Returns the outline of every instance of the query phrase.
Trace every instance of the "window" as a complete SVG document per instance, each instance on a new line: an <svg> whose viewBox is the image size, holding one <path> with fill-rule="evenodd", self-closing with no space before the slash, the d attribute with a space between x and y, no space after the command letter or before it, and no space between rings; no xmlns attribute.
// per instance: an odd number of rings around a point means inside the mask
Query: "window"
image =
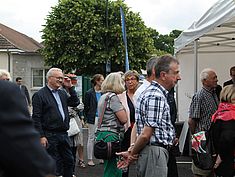
<svg viewBox="0 0 235 177"><path fill-rule="evenodd" d="M32 86L33 88L37 87L35 88L40 87L44 87L46 84L46 74L48 70L49 69L39 69L35 68L33 69L32 70Z"/></svg>

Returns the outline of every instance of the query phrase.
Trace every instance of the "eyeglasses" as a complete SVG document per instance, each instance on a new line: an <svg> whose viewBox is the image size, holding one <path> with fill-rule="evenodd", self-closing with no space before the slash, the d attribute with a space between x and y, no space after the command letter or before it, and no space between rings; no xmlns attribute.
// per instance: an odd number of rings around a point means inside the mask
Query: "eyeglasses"
<svg viewBox="0 0 235 177"><path fill-rule="evenodd" d="M135 77L129 77L131 78L126 78L125 80L126 82L131 81L137 80L137 78Z"/></svg>

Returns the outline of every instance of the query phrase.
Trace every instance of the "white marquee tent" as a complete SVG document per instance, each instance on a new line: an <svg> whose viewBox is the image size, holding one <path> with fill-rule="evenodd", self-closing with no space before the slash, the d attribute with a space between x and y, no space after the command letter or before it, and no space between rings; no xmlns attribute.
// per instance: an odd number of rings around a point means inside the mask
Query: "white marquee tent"
<svg viewBox="0 0 235 177"><path fill-rule="evenodd" d="M175 57L179 60L180 64L181 72L181 76L182 80L178 82L177 92L177 96L179 115L179 120L182 121L188 119L188 111L192 96L195 92L201 88L201 82L199 76L202 69L207 68L211 68L215 69L218 77L219 83L222 87L223 82L230 79L229 72L230 67L235 65L235 0L220 0L212 6L199 20L195 22L186 30L182 32L180 36L176 39L174 44L175 50Z"/></svg>

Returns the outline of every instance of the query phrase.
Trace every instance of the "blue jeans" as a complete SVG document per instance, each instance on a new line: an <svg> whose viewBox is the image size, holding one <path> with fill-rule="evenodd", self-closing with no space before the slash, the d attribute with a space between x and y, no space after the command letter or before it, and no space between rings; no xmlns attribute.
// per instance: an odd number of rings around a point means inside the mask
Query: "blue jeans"
<svg viewBox="0 0 235 177"><path fill-rule="evenodd" d="M56 175L61 175L64 177L72 177L73 173L74 160L71 147L71 142L67 134L67 132L63 133L55 133L47 132L46 135L46 137L48 141L48 146L47 151L52 157L56 162Z"/></svg>

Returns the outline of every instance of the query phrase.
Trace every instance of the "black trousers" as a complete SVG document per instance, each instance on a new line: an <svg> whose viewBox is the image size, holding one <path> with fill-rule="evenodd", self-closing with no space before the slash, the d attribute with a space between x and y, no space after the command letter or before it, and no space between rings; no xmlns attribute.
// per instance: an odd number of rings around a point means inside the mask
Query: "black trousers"
<svg viewBox="0 0 235 177"><path fill-rule="evenodd" d="M166 176L171 177L178 177L178 171L176 162L176 158L169 150L169 154L168 169L168 175Z"/></svg>
<svg viewBox="0 0 235 177"><path fill-rule="evenodd" d="M65 133L46 133L46 137L48 141L49 145L48 146L47 151L52 157L56 162L56 175L63 175L63 177L71 177L73 174L74 160L71 147L71 142L67 134L67 132Z"/></svg>
<svg viewBox="0 0 235 177"><path fill-rule="evenodd" d="M213 140L215 147L217 153L220 154L222 161L218 168L215 171L216 175L226 177L234 177L235 174L234 169L234 160L235 140L235 120L225 121L218 120L213 126L212 133L213 131Z"/></svg>
<svg viewBox="0 0 235 177"><path fill-rule="evenodd" d="M133 129L129 128L128 129L124 134L124 138L122 142L121 149L121 151L125 151L128 150L128 149L130 145L131 132L132 130ZM123 170L122 174L122 177L128 177L129 175L129 166L128 169L124 172Z"/></svg>

